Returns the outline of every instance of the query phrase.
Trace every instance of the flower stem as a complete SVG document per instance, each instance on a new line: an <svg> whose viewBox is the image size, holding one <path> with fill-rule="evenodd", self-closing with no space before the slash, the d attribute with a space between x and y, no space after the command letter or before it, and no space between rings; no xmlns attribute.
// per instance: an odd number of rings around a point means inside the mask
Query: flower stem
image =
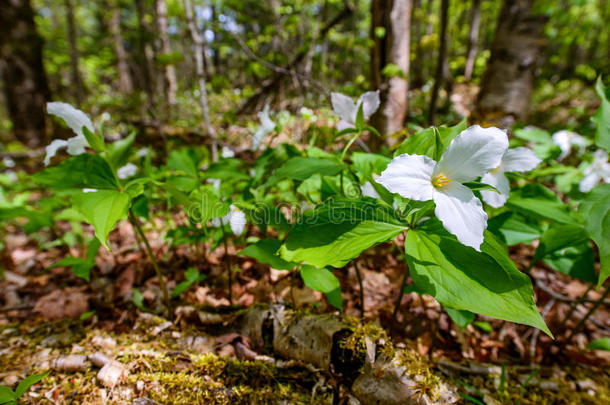
<svg viewBox="0 0 610 405"><path fill-rule="evenodd" d="M356 260L353 261L353 262L359 285L360 292L359 296L361 309L361 319L365 318L364 317L365 311L364 296L364 292L362 278L361 273Z"/></svg>
<svg viewBox="0 0 610 405"><path fill-rule="evenodd" d="M223 243L225 254L223 260L226 266L228 277L228 287L229 303L232 307L233 303L232 294L232 272L229 253L228 250L227 235L223 221L222 222L222 218L220 221L221 225L221 229L223 234Z"/></svg>
<svg viewBox="0 0 610 405"><path fill-rule="evenodd" d="M396 320L401 301L404 294L404 291L408 277L409 273L409 270L407 265L405 265L405 270L400 289L398 298L396 302L392 317L391 326L394 327L396 323Z"/></svg>
<svg viewBox="0 0 610 405"><path fill-rule="evenodd" d="M352 145L362 134L362 133L363 132L359 131L350 139L346 145L343 150L340 158L341 162L343 161L347 152Z"/></svg>
<svg viewBox="0 0 610 405"><path fill-rule="evenodd" d="M169 318L172 319L173 317L173 313L168 291L162 274L149 242L146 236L140 226L133 212L130 207L129 212L129 216L130 220L136 231L140 236L146 248L149 258L153 265L155 271L158 278L159 284L162 292Z"/></svg>

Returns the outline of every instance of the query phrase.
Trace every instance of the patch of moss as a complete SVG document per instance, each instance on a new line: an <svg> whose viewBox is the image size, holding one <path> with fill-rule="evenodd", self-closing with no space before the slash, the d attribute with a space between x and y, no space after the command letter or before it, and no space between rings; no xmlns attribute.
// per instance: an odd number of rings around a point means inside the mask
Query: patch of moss
<svg viewBox="0 0 610 405"><path fill-rule="evenodd" d="M432 366L427 359L427 358L412 350L401 350L397 352L396 357L400 365L406 369L405 373L416 383L414 391L420 395L425 395L434 402L440 397L438 393L441 380L431 369Z"/></svg>
<svg viewBox="0 0 610 405"><path fill-rule="evenodd" d="M364 324L357 318L350 317L346 317L345 320L350 326L352 333L344 342L344 348L358 353L365 354L366 350L365 338L369 339L379 347L379 353L390 359L394 357L395 353L395 350L390 338L386 331L377 325L371 322Z"/></svg>

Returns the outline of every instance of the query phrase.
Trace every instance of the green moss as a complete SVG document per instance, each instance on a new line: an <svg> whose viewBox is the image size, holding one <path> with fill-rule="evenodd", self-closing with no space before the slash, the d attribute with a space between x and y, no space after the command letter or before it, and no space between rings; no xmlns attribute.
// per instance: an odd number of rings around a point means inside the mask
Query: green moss
<svg viewBox="0 0 610 405"><path fill-rule="evenodd" d="M414 351L405 349L397 352L396 357L400 365L406 369L405 373L416 383L415 391L421 395L425 395L433 401L437 400L439 396L438 392L441 380L431 369L432 366L425 357Z"/></svg>
<svg viewBox="0 0 610 405"><path fill-rule="evenodd" d="M369 339L379 347L380 353L390 359L394 357L395 353L394 347L389 336L385 330L371 322L364 324L356 318L350 317L346 317L345 320L350 326L352 333L344 342L344 348L362 354L366 353L366 347L365 338Z"/></svg>

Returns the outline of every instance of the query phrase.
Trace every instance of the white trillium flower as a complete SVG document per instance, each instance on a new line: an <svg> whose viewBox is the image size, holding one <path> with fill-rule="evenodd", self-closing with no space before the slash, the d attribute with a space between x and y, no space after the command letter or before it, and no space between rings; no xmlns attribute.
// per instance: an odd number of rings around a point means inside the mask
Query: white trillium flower
<svg viewBox="0 0 610 405"><path fill-rule="evenodd" d="M466 129L453 139L438 162L427 156L404 154L395 157L376 181L391 191L411 200L424 201L432 200L436 203L435 214L447 231L455 235L460 242L479 251L484 239L483 233L487 226L487 216L480 201L469 188L462 184L474 180L500 165L503 156L508 148L508 138L505 132L495 127L485 128L475 125Z"/></svg>
<svg viewBox="0 0 610 405"><path fill-rule="evenodd" d="M379 195L369 180L361 187L363 197L364 196L371 197L376 199L380 199Z"/></svg>
<svg viewBox="0 0 610 405"><path fill-rule="evenodd" d="M210 221L214 227L219 227L225 224L229 223L231 229L234 234L238 236L242 234L245 228L246 222L247 224L245 213L231 203L229 213L221 218L214 218Z"/></svg>
<svg viewBox="0 0 610 405"><path fill-rule="evenodd" d="M270 119L269 112L269 106L270 105L266 104L263 110L257 114L261 124L257 129L253 135L252 150L257 151L265 136L272 132L275 128L276 124Z"/></svg>
<svg viewBox="0 0 610 405"><path fill-rule="evenodd" d="M136 153L136 156L140 158L146 157L150 152L149 148L147 147L142 147L144 148L140 148Z"/></svg>
<svg viewBox="0 0 610 405"><path fill-rule="evenodd" d="M127 163L127 164L123 166L117 170L117 175L119 179L125 179L133 176L137 173L138 169L138 167L132 163Z"/></svg>
<svg viewBox="0 0 610 405"><path fill-rule="evenodd" d="M211 184L212 184L215 189L218 190L220 189L221 181L220 179L210 178L206 181Z"/></svg>
<svg viewBox="0 0 610 405"><path fill-rule="evenodd" d="M83 126L94 133L94 127L88 115L81 111L66 103L60 102L49 102L47 105L47 112L63 119L77 136L64 140L56 139L49 144L46 148L46 155L44 161L45 165L49 164L51 159L57 152L60 148L67 148L67 152L71 155L77 155L85 153L85 148L88 144L83 133Z"/></svg>
<svg viewBox="0 0 610 405"><path fill-rule="evenodd" d="M592 163L584 170L584 176L579 185L579 190L584 193L588 192L592 189L602 180L606 183L610 183L610 164L608 161L608 153L603 150L598 150L593 153L594 159Z"/></svg>
<svg viewBox="0 0 610 405"><path fill-rule="evenodd" d="M222 149L221 154L222 158L232 158L235 156L235 152L230 148L226 146L223 146Z"/></svg>
<svg viewBox="0 0 610 405"><path fill-rule="evenodd" d="M364 119L368 120L379 107L380 103L379 90L363 93L358 99L355 104L352 98L343 94L335 92L331 93L331 102L334 111L341 119L337 125L337 129L341 131L347 128L355 128L355 126L358 110L362 104Z"/></svg>
<svg viewBox="0 0 610 405"><path fill-rule="evenodd" d="M485 202L491 206L497 208L502 207L506 202L509 196L510 190L509 182L504 173L507 172L525 172L534 169L541 161L534 152L527 148L523 147L518 147L513 149L507 150L502 159L500 165L482 177L481 182L487 184L494 186L500 193L492 190L481 190L481 194Z"/></svg>
<svg viewBox="0 0 610 405"><path fill-rule="evenodd" d="M577 147L581 151L585 149L587 142L585 138L578 134L568 130L560 130L552 135L552 139L553 143L557 145L561 149L561 153L557 159L558 161L562 160L570 154L573 146Z"/></svg>

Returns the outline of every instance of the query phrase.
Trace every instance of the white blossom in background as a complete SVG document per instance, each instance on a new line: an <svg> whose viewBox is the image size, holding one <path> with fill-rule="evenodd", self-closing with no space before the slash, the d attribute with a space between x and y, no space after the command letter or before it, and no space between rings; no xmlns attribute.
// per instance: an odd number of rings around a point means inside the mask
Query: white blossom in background
<svg viewBox="0 0 610 405"><path fill-rule="evenodd" d="M232 158L235 156L235 152L230 148L226 146L223 146L222 149L221 154L222 158Z"/></svg>
<svg viewBox="0 0 610 405"><path fill-rule="evenodd" d="M117 175L119 179L125 179L133 176L137 173L138 169L138 167L132 163L127 163L127 164L123 166L117 170Z"/></svg>
<svg viewBox="0 0 610 405"><path fill-rule="evenodd" d="M55 139L46 148L46 155L43 164L48 165L52 157L56 154L59 149L67 148L67 152L71 155L77 155L85 153L85 148L88 144L81 128L85 127L94 133L94 128L90 118L83 112L66 103L60 102L49 102L47 105L47 112L63 119L76 135L68 140Z"/></svg>
<svg viewBox="0 0 610 405"><path fill-rule="evenodd" d="M97 189L87 188L83 188L82 191L84 193L93 193L98 191Z"/></svg>
<svg viewBox="0 0 610 405"><path fill-rule="evenodd" d="M245 213L231 203L229 213L221 218L214 218L210 221L214 227L219 227L223 225L228 223L233 233L238 236L242 234L244 230L247 223Z"/></svg>
<svg viewBox="0 0 610 405"><path fill-rule="evenodd" d="M481 194L485 202L491 206L497 208L502 207L506 202L509 196L510 190L510 184L504 173L509 172L526 172L535 168L541 161L532 150L524 147L518 147L516 148L507 150L502 159L500 165L482 177L481 182L487 184L494 186L500 193L492 190L481 190Z"/></svg>
<svg viewBox="0 0 610 405"><path fill-rule="evenodd" d="M401 154L392 160L377 181L390 191L412 200L423 201L433 200L436 205L435 214L447 231L455 235L460 242L479 251L484 239L483 233L487 226L487 216L480 201L469 188L462 184L474 180L500 165L502 158L508 148L508 138L505 132L495 127L485 128L475 125L466 129L453 139L438 162L426 156L421 155Z"/></svg>
<svg viewBox="0 0 610 405"><path fill-rule="evenodd" d="M208 178L207 181L208 183L212 184L215 189L218 190L220 189L221 181L220 179L210 178Z"/></svg>
<svg viewBox="0 0 610 405"><path fill-rule="evenodd" d="M140 148L136 153L136 156L140 158L146 157L150 152L149 148L147 147L142 147L144 148Z"/></svg>
<svg viewBox="0 0 610 405"><path fill-rule="evenodd" d="M3 159L3 164L8 168L14 168L16 164L14 160L10 157L9 158L8 156Z"/></svg>
<svg viewBox="0 0 610 405"><path fill-rule="evenodd" d="M608 153L603 150L598 150L593 153L593 162L588 166L586 168L583 173L584 177L579 184L579 190L584 193L588 192L603 180L606 183L610 183L610 164L608 161Z"/></svg>
<svg viewBox="0 0 610 405"><path fill-rule="evenodd" d="M266 104L263 110L257 114L261 124L255 132L253 136L252 147L252 151L256 151L260 146L266 135L272 132L275 128L276 124L270 119L269 112L269 104Z"/></svg>
<svg viewBox="0 0 610 405"><path fill-rule="evenodd" d="M357 102L354 102L351 97L335 92L331 93L331 103L334 111L341 119L337 125L337 129L341 131L347 128L355 128L356 118L361 104L363 109L363 115L366 122L380 106L379 90L364 93L358 98Z"/></svg>
<svg viewBox="0 0 610 405"><path fill-rule="evenodd" d="M585 138L578 134L568 130L560 130L552 135L552 139L553 143L557 145L561 149L561 153L557 159L559 161L563 160L566 157L571 153L573 147L576 147L580 151L584 151L585 147L587 146L587 142Z"/></svg>
<svg viewBox="0 0 610 405"><path fill-rule="evenodd" d="M299 111L302 117L306 120L313 121L317 121L318 118L316 114L309 108L305 107L301 107Z"/></svg>

